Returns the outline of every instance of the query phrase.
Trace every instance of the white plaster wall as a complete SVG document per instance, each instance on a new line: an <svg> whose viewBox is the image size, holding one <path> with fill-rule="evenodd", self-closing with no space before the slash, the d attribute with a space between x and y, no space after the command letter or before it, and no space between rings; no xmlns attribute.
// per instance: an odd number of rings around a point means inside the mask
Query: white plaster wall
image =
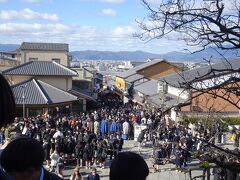
<svg viewBox="0 0 240 180"><path fill-rule="evenodd" d="M63 66L68 66L68 54L67 52L49 51L21 51L21 64L28 62L29 62L29 58L38 58L39 61L52 61L52 59L60 59L60 64L65 65Z"/></svg>
<svg viewBox="0 0 240 180"><path fill-rule="evenodd" d="M188 91L180 88L176 88L171 86L168 86L168 93L173 95L178 96L183 99L187 99L186 100L189 98L189 94Z"/></svg>
<svg viewBox="0 0 240 180"><path fill-rule="evenodd" d="M53 86L66 91L72 88L72 78L70 77L36 77L36 79L40 80L49 84Z"/></svg>
<svg viewBox="0 0 240 180"><path fill-rule="evenodd" d="M14 85L24 81L28 80L32 78L32 76L8 76L10 81L11 81L11 85Z"/></svg>
<svg viewBox="0 0 240 180"><path fill-rule="evenodd" d="M177 113L174 109L173 107L171 110L171 116L170 117L175 121L176 121L177 115Z"/></svg>

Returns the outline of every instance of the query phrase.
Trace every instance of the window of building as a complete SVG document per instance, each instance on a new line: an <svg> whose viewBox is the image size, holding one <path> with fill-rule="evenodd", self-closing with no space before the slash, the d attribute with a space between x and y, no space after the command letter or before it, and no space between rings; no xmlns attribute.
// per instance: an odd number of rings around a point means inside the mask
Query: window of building
<svg viewBox="0 0 240 180"><path fill-rule="evenodd" d="M30 56L29 61L38 61L38 58L31 58Z"/></svg>
<svg viewBox="0 0 240 180"><path fill-rule="evenodd" d="M58 58L53 58L52 61L57 63L60 64L60 59Z"/></svg>

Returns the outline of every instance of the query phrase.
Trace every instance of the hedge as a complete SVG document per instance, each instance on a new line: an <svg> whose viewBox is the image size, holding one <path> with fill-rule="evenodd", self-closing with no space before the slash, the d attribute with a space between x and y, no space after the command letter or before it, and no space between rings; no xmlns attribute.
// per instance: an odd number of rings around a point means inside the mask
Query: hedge
<svg viewBox="0 0 240 180"><path fill-rule="evenodd" d="M208 124L209 123L217 122L221 123L220 118L219 119L215 119L215 121L210 121L210 118L204 117L205 116L201 117L191 116L186 116L184 117L183 118L182 124L183 122L183 124L188 123L195 123L200 121L205 122ZM224 124L231 125L240 125L240 117L221 117L221 119L226 123Z"/></svg>

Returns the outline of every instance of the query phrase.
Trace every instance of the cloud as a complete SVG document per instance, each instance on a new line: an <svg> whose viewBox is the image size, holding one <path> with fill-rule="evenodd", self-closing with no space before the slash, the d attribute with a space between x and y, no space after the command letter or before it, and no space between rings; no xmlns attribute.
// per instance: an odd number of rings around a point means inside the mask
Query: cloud
<svg viewBox="0 0 240 180"><path fill-rule="evenodd" d="M112 9L108 8L109 9L104 9L102 10L102 14L106 16L116 16L116 12Z"/></svg>
<svg viewBox="0 0 240 180"><path fill-rule="evenodd" d="M161 41L155 40L146 43L137 38L133 37L133 33L136 31L136 27L131 25L122 26L116 27L112 29L99 29L93 26L69 25L58 23L48 23L44 24L36 23L33 24L29 23L4 23L0 25L0 35L1 43L20 44L24 41L37 42L50 42L69 43L71 51L76 50L100 50L119 51L123 51L127 50L130 51L141 50L158 53L165 53L170 51L179 50L186 48L182 42L178 41L178 42L167 39L162 39Z"/></svg>
<svg viewBox="0 0 240 180"><path fill-rule="evenodd" d="M94 3L98 2L105 3L120 4L126 1L127 0L77 0L80 2L90 3Z"/></svg>
<svg viewBox="0 0 240 180"><path fill-rule="evenodd" d="M9 0L0 0L0 3L5 3Z"/></svg>
<svg viewBox="0 0 240 180"><path fill-rule="evenodd" d="M23 0L24 2L31 3L38 3L42 0Z"/></svg>
<svg viewBox="0 0 240 180"><path fill-rule="evenodd" d="M114 3L119 4L125 2L125 0L100 0L101 2L108 3Z"/></svg>
<svg viewBox="0 0 240 180"><path fill-rule="evenodd" d="M159 0L146 0L147 3L158 4L159 4Z"/></svg>
<svg viewBox="0 0 240 180"><path fill-rule="evenodd" d="M26 35L30 37L38 36L41 37L41 35L43 39L46 38L46 35L50 35L52 36L56 35L67 34L72 32L70 28L68 26L61 24L37 24L39 23L31 24L13 23L7 23L5 24L0 24L0 32L2 35L11 36L18 36L23 37Z"/></svg>
<svg viewBox="0 0 240 180"><path fill-rule="evenodd" d="M123 27L119 26L121 27L117 27L112 30L111 35L116 38L117 36L117 38L122 37L129 37L133 36L134 31L135 33L135 28L134 28L131 26L121 26Z"/></svg>
<svg viewBox="0 0 240 180"><path fill-rule="evenodd" d="M28 20L40 20L55 21L59 20L59 17L55 14L41 13L33 11L30 9L26 8L24 9L19 11L11 10L4 10L0 11L0 19L5 20L23 19Z"/></svg>

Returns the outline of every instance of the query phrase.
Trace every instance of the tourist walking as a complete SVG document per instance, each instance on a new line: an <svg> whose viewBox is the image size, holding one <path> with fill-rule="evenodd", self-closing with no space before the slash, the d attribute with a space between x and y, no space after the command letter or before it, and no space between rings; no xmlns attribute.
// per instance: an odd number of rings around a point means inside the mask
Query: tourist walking
<svg viewBox="0 0 240 180"><path fill-rule="evenodd" d="M129 130L130 126L127 120L127 118L123 124L123 133L122 131L123 135L123 139L125 140L129 140L128 139Z"/></svg>

